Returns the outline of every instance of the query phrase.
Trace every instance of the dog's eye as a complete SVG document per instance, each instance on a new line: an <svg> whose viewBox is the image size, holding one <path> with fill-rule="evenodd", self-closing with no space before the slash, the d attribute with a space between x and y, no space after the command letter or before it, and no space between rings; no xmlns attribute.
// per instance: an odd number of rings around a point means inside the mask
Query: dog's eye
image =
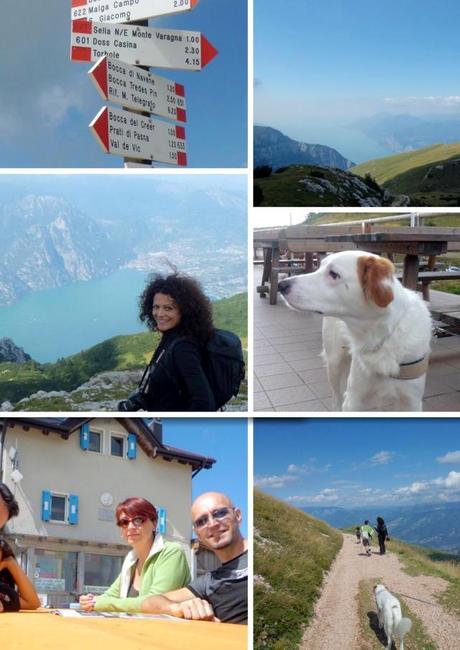
<svg viewBox="0 0 460 650"><path fill-rule="evenodd" d="M334 280L340 279L341 275L337 273L331 269L330 268L329 273L330 277Z"/></svg>

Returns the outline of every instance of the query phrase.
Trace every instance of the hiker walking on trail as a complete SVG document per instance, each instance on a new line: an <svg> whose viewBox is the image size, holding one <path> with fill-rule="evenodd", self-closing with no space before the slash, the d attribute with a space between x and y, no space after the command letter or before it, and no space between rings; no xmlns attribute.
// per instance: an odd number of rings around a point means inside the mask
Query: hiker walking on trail
<svg viewBox="0 0 460 650"><path fill-rule="evenodd" d="M380 553L381 555L385 554L386 550L385 546L385 542L389 540L388 530L382 517L377 517L377 522L376 531L378 536L378 540L380 549Z"/></svg>
<svg viewBox="0 0 460 650"><path fill-rule="evenodd" d="M371 545L372 537L375 531L375 529L370 525L368 520L365 520L364 525L361 526L360 531L361 539L366 555L370 556L372 553L371 549Z"/></svg>
<svg viewBox="0 0 460 650"><path fill-rule="evenodd" d="M355 530L356 538L357 538L357 542L359 545L361 541L361 537L360 528L358 525Z"/></svg>

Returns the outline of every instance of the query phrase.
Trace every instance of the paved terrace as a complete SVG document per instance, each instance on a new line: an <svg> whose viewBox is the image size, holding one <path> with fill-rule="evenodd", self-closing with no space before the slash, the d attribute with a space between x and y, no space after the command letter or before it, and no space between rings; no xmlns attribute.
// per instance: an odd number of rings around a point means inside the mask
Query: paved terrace
<svg viewBox="0 0 460 650"><path fill-rule="evenodd" d="M322 316L308 312L300 313L287 308L280 299L276 305L270 305L268 298L262 299L255 293L254 304L254 411L324 412L332 410L331 395L324 364L320 356L322 345L321 329L322 325ZM433 342L424 400L424 411L460 411L460 335L438 339ZM431 290L431 304L433 308L460 308L460 296ZM261 268L255 266L255 285L260 284Z"/></svg>

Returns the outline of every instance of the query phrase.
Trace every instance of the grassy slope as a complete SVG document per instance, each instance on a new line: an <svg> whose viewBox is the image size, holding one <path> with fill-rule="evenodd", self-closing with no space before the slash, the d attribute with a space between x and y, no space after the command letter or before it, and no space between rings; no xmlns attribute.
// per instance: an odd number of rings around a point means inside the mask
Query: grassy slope
<svg viewBox="0 0 460 650"><path fill-rule="evenodd" d="M328 570L342 544L342 535L338 531L298 510L263 493L256 491L254 497L254 525L256 530L254 536L254 574L264 578L264 586L255 581L254 594L254 649L286 650L297 648L302 635L302 629L310 620L322 584L324 572Z"/></svg>
<svg viewBox="0 0 460 650"><path fill-rule="evenodd" d="M122 370L142 368L150 358L153 350L158 341L158 334L146 333L114 337L88 349L54 363L42 364L31 362L24 364L0 363L0 403L6 399L14 402L39 390L73 390L97 373L110 370ZM233 297L214 302L214 319L217 327L234 331L242 339L243 347L247 350L247 294L239 294Z"/></svg>
<svg viewBox="0 0 460 650"><path fill-rule="evenodd" d="M366 173L370 173L373 178L380 184L385 184L390 180L406 172L415 168L441 161L459 157L460 155L460 143L448 144L450 145L439 144L413 151L371 160L351 168L351 172L363 177Z"/></svg>

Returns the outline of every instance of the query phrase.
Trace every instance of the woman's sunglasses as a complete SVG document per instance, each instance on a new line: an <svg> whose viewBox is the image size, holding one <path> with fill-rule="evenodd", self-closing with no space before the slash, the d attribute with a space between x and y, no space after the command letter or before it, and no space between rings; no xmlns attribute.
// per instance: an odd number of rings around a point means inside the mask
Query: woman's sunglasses
<svg viewBox="0 0 460 650"><path fill-rule="evenodd" d="M118 527L123 528L128 528L129 524L131 523L137 528L141 526L146 520L146 518L138 516L130 519L129 518L125 518L121 519L116 522Z"/></svg>

